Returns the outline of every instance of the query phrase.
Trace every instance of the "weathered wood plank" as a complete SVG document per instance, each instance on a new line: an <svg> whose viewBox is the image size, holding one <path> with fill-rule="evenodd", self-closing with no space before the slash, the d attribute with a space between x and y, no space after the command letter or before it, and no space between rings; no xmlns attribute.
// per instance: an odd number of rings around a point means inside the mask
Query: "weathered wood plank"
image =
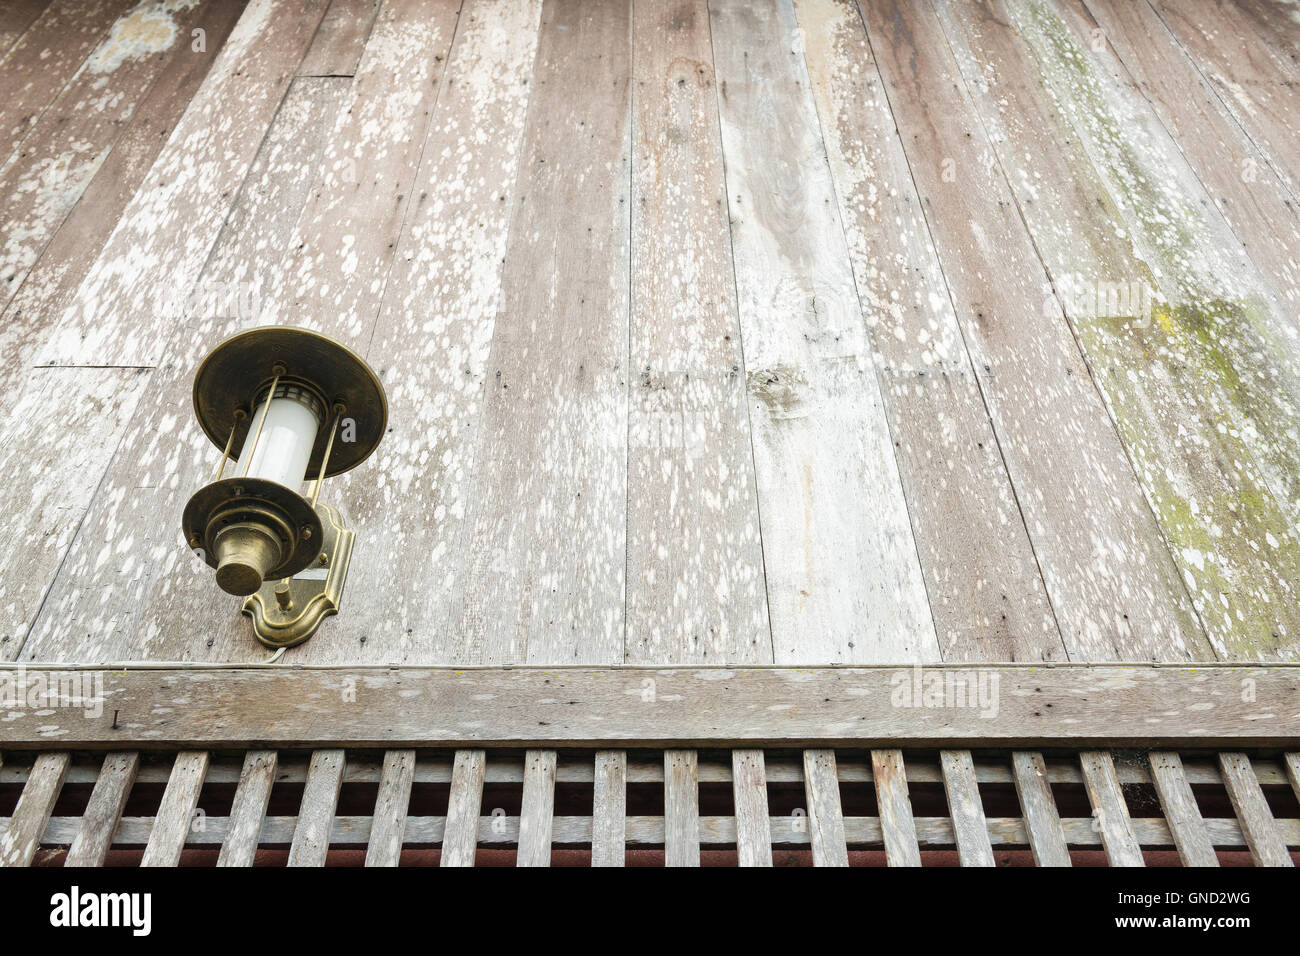
<svg viewBox="0 0 1300 956"><path fill-rule="evenodd" d="M195 816L211 755L206 751L182 751L177 755L140 863L141 867L174 867L178 864L188 836L195 824Z"/></svg>
<svg viewBox="0 0 1300 956"><path fill-rule="evenodd" d="M0 75L0 143L6 143L0 156L0 166L6 165L47 108L82 67L87 58L106 36L112 24L131 4L131 0L54 0L3 57Z"/></svg>
<svg viewBox="0 0 1300 956"><path fill-rule="evenodd" d="M795 0L801 36L858 291L878 358L878 371L932 612L944 660L1027 660L1064 658L1064 649L956 315L857 7L851 0Z"/></svg>
<svg viewBox="0 0 1300 956"><path fill-rule="evenodd" d="M930 6L882 2L863 7L877 63L975 367L1067 650L1074 659L1210 658L1214 657L1120 440L1058 303L1043 298L1048 278L1014 201L939 21Z"/></svg>
<svg viewBox="0 0 1300 956"><path fill-rule="evenodd" d="M789 1L752 4L740 0L709 4L736 276L775 662L782 663L873 662L938 659L939 652L874 366L875 354L867 337L804 63L789 41L797 28Z"/></svg>
<svg viewBox="0 0 1300 956"><path fill-rule="evenodd" d="M627 471L627 662L636 664L772 662L740 333L737 320L707 3L703 0L674 0L666 3L634 3L633 112L630 366L635 376L629 390Z"/></svg>
<svg viewBox="0 0 1300 956"><path fill-rule="evenodd" d="M519 824L517 865L521 867L546 867L550 865L554 801L554 790L557 756L555 750L528 750L525 756L523 791Z"/></svg>
<svg viewBox="0 0 1300 956"><path fill-rule="evenodd" d="M834 750L807 750L803 751L803 771L806 801L808 805L806 822L815 866L848 867L848 862L845 829L839 790L839 781Z"/></svg>
<svg viewBox="0 0 1300 956"><path fill-rule="evenodd" d="M239 16L243 4L220 2L204 4L198 23L207 31L206 52L196 52L190 43L171 57L133 114L122 125L121 131L92 179L43 250L0 318L0 414L7 414L24 393L21 384L52 325L70 301L164 145L168 135L196 93Z"/></svg>
<svg viewBox="0 0 1300 956"><path fill-rule="evenodd" d="M102 417L83 432L112 441L105 424L116 421L121 444L107 472L104 490L92 503L45 604L45 616L34 629L25 653L43 659L116 659L127 656L161 659L207 658L248 660L251 647L247 622L237 614L238 604L214 586L210 569L176 543L180 517L188 497L212 476L218 453L196 425L192 410L192 378L201 357L227 334L257 323L261 296L289 244L293 227L318 169L321 150L346 93L347 79L298 79L290 89L264 141L236 205L187 306L184 330L169 346L164 365L150 373L147 389L152 399L137 414ZM138 560L104 562L99 559L105 541L130 541ZM176 620L203 622L197 631L175 630ZM70 633L65 621L78 620L86 626ZM61 493L64 501L79 490L74 482ZM56 372L61 375L103 373L88 369Z"/></svg>
<svg viewBox="0 0 1300 956"><path fill-rule="evenodd" d="M332 822L335 815L346 759L345 751L341 749L318 750L313 753L287 861L290 867L320 867L325 865L329 850Z"/></svg>
<svg viewBox="0 0 1300 956"><path fill-rule="evenodd" d="M447 867L473 867L478 840L479 818L486 764L486 753L480 749L457 751L452 772L446 827L441 849L440 865Z"/></svg>
<svg viewBox="0 0 1300 956"><path fill-rule="evenodd" d="M97 782L82 817L82 828L70 846L63 864L68 867L95 867L102 866L110 848L125 806L138 772L139 755L136 751L106 754Z"/></svg>
<svg viewBox="0 0 1300 956"><path fill-rule="evenodd" d="M1249 756L1240 752L1221 752L1218 757L1224 784L1253 859L1257 865L1273 867L1293 867L1294 863L1253 770Z"/></svg>
<svg viewBox="0 0 1300 956"><path fill-rule="evenodd" d="M1283 0L1233 0L1236 14L1241 21L1249 24L1278 59L1289 65L1293 75L1300 76L1300 19L1293 4Z"/></svg>
<svg viewBox="0 0 1300 956"><path fill-rule="evenodd" d="M974 867L991 867L995 864L972 756L969 750L943 750L940 754L944 786L961 866Z"/></svg>
<svg viewBox="0 0 1300 956"><path fill-rule="evenodd" d="M413 750L396 750L385 753L383 771L381 776L365 866L378 866L394 867L399 864L403 842L417 753Z"/></svg>
<svg viewBox="0 0 1300 956"><path fill-rule="evenodd" d="M436 663L481 661L483 652L454 628L460 592L453 586L468 556L460 538L475 485L475 429L482 406L493 329L501 307L501 279L542 7L541 0L513 3L469 1L461 12L441 94L431 120L418 173L368 353L388 392L391 431L366 469L386 479L345 482L337 493L346 496L348 517L372 558L352 565L348 590L350 611L330 624L336 635L329 643L310 642L294 654L303 660L387 662L398 659ZM502 551L493 561L510 561Z"/></svg>
<svg viewBox="0 0 1300 956"><path fill-rule="evenodd" d="M1300 800L1300 753L1288 753L1283 756L1286 777L1296 795L1297 799ZM1257 762L1254 768L1258 779L1260 775Z"/></svg>
<svg viewBox="0 0 1300 956"><path fill-rule="evenodd" d="M314 39L297 71L299 76L354 76L380 7L380 0L332 0L321 22Z"/></svg>
<svg viewBox="0 0 1300 956"><path fill-rule="evenodd" d="M1151 775L1163 812L1184 865L1218 867L1219 862L1204 821L1190 786L1179 755L1173 752L1151 752L1149 756Z"/></svg>
<svg viewBox="0 0 1300 956"><path fill-rule="evenodd" d="M626 793L628 778L628 764L626 751L602 750L595 753L592 826L592 867L622 867L625 861Z"/></svg>
<svg viewBox="0 0 1300 956"><path fill-rule="evenodd" d="M1077 33L1043 0L982 0L939 4L940 18L955 50L1021 215L1052 278L1052 295L1061 302L1205 629L1218 655L1245 659L1294 654L1283 635L1300 634L1300 538L1293 530L1289 475L1300 470L1300 442L1275 423L1300 416L1300 378L1289 384L1286 322L1273 315L1266 290L1200 182L1143 98L1096 67L1087 34Z"/></svg>
<svg viewBox="0 0 1300 956"><path fill-rule="evenodd" d="M217 57L206 78L62 316L58 318L37 363L67 365L156 365L183 311L186 297L198 279L325 6L324 0L251 0Z"/></svg>
<svg viewBox="0 0 1300 956"><path fill-rule="evenodd" d="M50 685L51 713L19 710L0 727L0 745L36 749L94 746L154 749L187 745L203 750L260 743L281 748L479 746L487 742L520 746L700 746L732 743L751 746L898 746L1014 746L1270 747L1300 737L1300 716L1279 713L1265 701L1289 700L1297 694L1297 669L1289 666L1060 666L1049 668L991 664L976 671L941 666L915 671L886 668L700 668L660 670L644 668L535 668L478 669L374 668L285 669L280 667L85 670L81 674L103 690L102 714L87 713L86 702ZM1242 680L1254 681L1258 701L1242 701ZM22 671L0 671L0 680L17 685L27 679ZM647 680L658 689L653 703L641 698ZM914 684L917 702L904 706ZM345 696L357 706L337 707Z"/></svg>
<svg viewBox="0 0 1300 956"><path fill-rule="evenodd" d="M277 777L278 757L276 750L249 750L245 756L228 821L228 827L217 862L219 867L244 867L253 865L259 843L273 786Z"/></svg>
<svg viewBox="0 0 1300 956"><path fill-rule="evenodd" d="M502 309L494 325L486 371L488 375L465 526L456 547L468 557L451 591L462 596L451 626L480 662L611 663L623 660L626 577L629 191L631 11L627 0L582 3L547 3L543 9L528 115L503 274Z"/></svg>
<svg viewBox="0 0 1300 956"><path fill-rule="evenodd" d="M771 838L765 770L764 753L761 749L738 749L732 751L733 787L739 866L772 866Z"/></svg>
<svg viewBox="0 0 1300 956"><path fill-rule="evenodd" d="M664 750L664 795L665 867L699 867L699 818L697 753L693 750Z"/></svg>
<svg viewBox="0 0 1300 956"><path fill-rule="evenodd" d="M1072 865L1066 840L1041 754L1021 751L1012 754L1013 773L1017 796L1020 803L1027 837L1036 865L1042 867L1068 867Z"/></svg>
<svg viewBox="0 0 1300 956"><path fill-rule="evenodd" d="M1140 867L1145 865L1140 846L1133 831L1128 810L1110 753L1106 751L1086 751L1079 753L1085 788L1093 808L1093 816L1099 829L1110 865L1120 867Z"/></svg>
<svg viewBox="0 0 1300 956"><path fill-rule="evenodd" d="M902 751L897 749L873 750L871 754L874 781L888 866L921 866L921 862L905 772Z"/></svg>
<svg viewBox="0 0 1300 956"><path fill-rule="evenodd" d="M1300 115L1300 81L1290 62L1276 56L1236 10L1235 3L1218 0L1209 3L1183 4L1160 0L1149 0L1163 22L1212 85L1222 101L1286 183L1293 197L1300 196L1300 127L1295 118Z"/></svg>
<svg viewBox="0 0 1300 956"><path fill-rule="evenodd" d="M50 0L10 0L0 12L0 65L12 48L49 4Z"/></svg>
<svg viewBox="0 0 1300 956"><path fill-rule="evenodd" d="M25 867L31 864L62 788L71 761L68 753L45 753L37 756L12 816L0 839L0 867Z"/></svg>
<svg viewBox="0 0 1300 956"><path fill-rule="evenodd" d="M141 3L119 17L79 70L37 120L31 123L22 142L0 170L0 284L0 308L5 307L19 288L36 259L96 173L125 126L146 97L150 88L173 60L190 56L190 31L204 22L204 10L220 8L220 3L172 9L155 3Z"/></svg>

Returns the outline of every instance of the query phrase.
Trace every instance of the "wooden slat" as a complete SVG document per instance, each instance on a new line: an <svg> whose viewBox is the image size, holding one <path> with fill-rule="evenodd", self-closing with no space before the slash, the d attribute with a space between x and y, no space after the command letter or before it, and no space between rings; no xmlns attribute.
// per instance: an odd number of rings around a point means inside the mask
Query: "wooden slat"
<svg viewBox="0 0 1300 956"><path fill-rule="evenodd" d="M104 863L139 769L139 754L135 752L109 753L104 760L97 781L82 818L82 827L69 849L63 865L70 867L99 867Z"/></svg>
<svg viewBox="0 0 1300 956"><path fill-rule="evenodd" d="M217 862L219 867L238 867L251 866L255 859L272 790L277 774L278 756L276 751L251 750L245 755L231 809L228 828Z"/></svg>
<svg viewBox="0 0 1300 956"><path fill-rule="evenodd" d="M332 0L323 18L311 45L297 71L299 76L351 76L355 74L380 6L380 0Z"/></svg>
<svg viewBox="0 0 1300 956"><path fill-rule="evenodd" d="M413 750L388 751L384 758L384 766L380 781L365 866L381 866L394 867L399 864L403 842L417 753Z"/></svg>
<svg viewBox="0 0 1300 956"><path fill-rule="evenodd" d="M1293 4L1276 0L1232 0L1242 21L1250 25L1279 60L1290 66L1293 75L1300 76L1300 19Z"/></svg>
<svg viewBox="0 0 1300 956"><path fill-rule="evenodd" d="M1063 647L966 345L856 4L851 0L795 0L801 36L855 278L879 360L878 371L930 603L944 660L1019 660L1064 658Z"/></svg>
<svg viewBox="0 0 1300 956"><path fill-rule="evenodd" d="M116 18L130 7L132 0L54 0L4 56L0 75L0 145L0 165L5 164L46 110L82 66L88 56L105 37Z"/></svg>
<svg viewBox="0 0 1300 956"><path fill-rule="evenodd" d="M195 822L195 815L211 755L206 751L182 751L177 755L140 863L141 867L174 867L178 865L186 841Z"/></svg>
<svg viewBox="0 0 1300 956"><path fill-rule="evenodd" d="M664 797L665 865L671 867L699 867L699 818L697 753L693 750L664 750Z"/></svg>
<svg viewBox="0 0 1300 956"><path fill-rule="evenodd" d="M1273 867L1293 867L1294 863L1256 777L1249 756L1240 752L1221 752L1218 757L1224 784L1254 861L1257 865Z"/></svg>
<svg viewBox="0 0 1300 956"><path fill-rule="evenodd" d="M744 361L736 312L707 0L672 0L662 3L634 3L634 58L630 366L635 376L629 390L627 527L627 661L631 663L771 663L772 655L745 391ZM701 593L727 595L723 601L700 601Z"/></svg>
<svg viewBox="0 0 1300 956"><path fill-rule="evenodd" d="M737 749L732 751L733 789L739 866L772 866L772 845L765 771L764 752L760 749Z"/></svg>
<svg viewBox="0 0 1300 956"><path fill-rule="evenodd" d="M1041 754L1021 751L1012 754L1014 781L1028 839L1036 865L1042 867L1068 867L1072 865L1064 833Z"/></svg>
<svg viewBox="0 0 1300 956"><path fill-rule="evenodd" d="M867 336L842 229L835 213L835 196L804 64L789 48L797 26L788 0L754 5L745 0L709 3L740 315L775 662L782 663L937 661L939 652L875 370L876 356Z"/></svg>
<svg viewBox="0 0 1300 956"><path fill-rule="evenodd" d="M250 0L203 84L63 315L56 322L38 364L156 365L184 309L184 299L200 275L244 179L323 12L325 0Z"/></svg>
<svg viewBox="0 0 1300 956"><path fill-rule="evenodd" d="M178 518L160 521L158 515L180 516L191 493L212 477L216 453L190 414L194 371L209 349L239 328L259 324L256 307L291 240L293 228L317 173L323 145L346 97L348 79L298 79L287 94L258 152L243 189L199 279L182 333L169 345L166 363L149 374L148 392L156 399L140 407L138 417L112 415L119 428L105 427L105 415L84 433L109 442L117 431L121 445L106 472L104 492L93 501L44 605L49 617L34 629L26 650L38 658L86 656L97 660L135 655L174 660L203 654L245 660L250 658L248 622L234 612L231 599L213 585L210 569L175 544ZM134 546L161 559L137 564L130 576L121 574L119 563L99 561L103 541L117 537L130 527ZM60 621L69 618L96 622L72 652L69 630ZM181 619L202 622L206 640L197 642L170 623ZM61 496L67 502L81 484L69 481ZM92 414L95 406L88 404L77 414ZM25 571L24 580L39 577Z"/></svg>
<svg viewBox="0 0 1300 956"><path fill-rule="evenodd" d="M810 750L803 751L803 764L806 800L808 804L806 824L809 833L814 866L848 867L848 860L844 819L842 814L836 758L833 750Z"/></svg>
<svg viewBox="0 0 1300 956"><path fill-rule="evenodd" d="M1133 831L1128 810L1110 753L1103 751L1084 751L1079 754L1084 778L1084 784L1093 808L1093 816L1100 831L1110 866L1140 867L1145 865L1141 850Z"/></svg>
<svg viewBox="0 0 1300 956"><path fill-rule="evenodd" d="M50 0L10 0L0 11L0 63L3 63L5 56L49 4Z"/></svg>
<svg viewBox="0 0 1300 956"><path fill-rule="evenodd" d="M1173 752L1151 752L1149 756L1152 778L1163 812L1184 865L1216 867L1220 864L1178 754Z"/></svg>
<svg viewBox="0 0 1300 956"><path fill-rule="evenodd" d="M1221 655L1256 660L1277 655L1282 634L1300 633L1300 605L1292 596L1300 574L1300 536L1293 534L1292 476L1300 472L1300 442L1283 434L1300 413L1300 378L1287 371L1294 354L1284 319L1270 308L1268 291L1202 184L1140 94L1110 80L1115 70L1094 66L1087 33L1076 33L1042 0L979 0L938 5L945 26L1016 203L1074 331L1204 628ZM1172 644L1160 655L1166 659L1187 654ZM1175 232L1164 227L1172 215L1181 223ZM1206 527L1216 528L1210 547Z"/></svg>
<svg viewBox="0 0 1300 956"><path fill-rule="evenodd" d="M325 866L330 844L329 837L337 805L346 759L344 750L339 749L317 751L313 753L288 857L288 866Z"/></svg>
<svg viewBox="0 0 1300 956"><path fill-rule="evenodd" d="M478 827L486 763L485 750L457 750L451 778L446 830L441 849L440 865L446 867L473 867L477 847Z"/></svg>
<svg viewBox="0 0 1300 956"><path fill-rule="evenodd" d="M621 867L625 861L625 840L628 764L626 751L596 751L594 768L592 831L592 866Z"/></svg>
<svg viewBox="0 0 1300 956"><path fill-rule="evenodd" d="M995 867L988 830L971 753L967 750L944 750L940 754L945 791L961 865L971 867Z"/></svg>
<svg viewBox="0 0 1300 956"><path fill-rule="evenodd" d="M1300 753L1286 753L1283 758L1286 776L1298 800L1300 800ZM1258 777L1259 768L1257 763L1254 768Z"/></svg>
<svg viewBox="0 0 1300 956"><path fill-rule="evenodd" d="M0 309L9 303L49 240L86 187L155 82L176 58L190 56L189 41L191 30L207 23L204 12L221 4L178 8L141 4L118 18L109 34L26 134L23 142L0 171L0 231L7 239L0 248Z"/></svg>
<svg viewBox="0 0 1300 956"><path fill-rule="evenodd" d="M872 48L972 359L1066 647L1072 659L1213 659L1213 654L1111 420L1061 310L1044 297L1048 279L999 166L989 161L996 153L962 81L960 69L931 5L881 1L863 6Z"/></svg>
<svg viewBox="0 0 1300 956"><path fill-rule="evenodd" d="M70 762L70 755L66 753L45 753L36 758L17 805L0 840L0 867L25 867L31 864L62 788Z"/></svg>
<svg viewBox="0 0 1300 956"><path fill-rule="evenodd" d="M1278 713L1261 703L1294 694L1295 670L1286 665L1185 667L1138 665L1055 666L988 665L975 669L937 665L918 671L889 668L686 668L212 668L80 670L81 675L113 702L98 717L85 715L85 702L66 688L52 691L63 704L52 713L16 712L4 724L7 746L42 749L97 745L118 750L125 729L138 749L246 747L251 740L279 748L478 746L485 744L546 747L657 746L697 747L709 745L886 747L900 739L915 747L1073 746L1144 747L1279 747L1300 736L1300 716ZM899 706L903 692L919 679L922 690L950 703L939 722L931 706ZM1258 702L1242 700L1242 680L1253 681ZM648 681L657 689L654 704L641 699ZM4 679L18 683L22 672L0 670ZM344 694L358 706L337 707ZM115 709L126 719L114 729Z"/></svg>
<svg viewBox="0 0 1300 956"><path fill-rule="evenodd" d="M349 611L330 623L336 640L309 643L295 653L303 659L342 662L358 660L386 663L399 654L408 660L473 663L482 659L480 649L447 623L460 597L453 586L428 588L427 581L449 581L468 557L460 542L474 481L475 432L488 379L489 344L500 307L501 281L522 136L530 93L542 0L510 3L468 1L461 11L441 93L430 124L402 234L391 267L368 355L383 373L392 430L367 468L395 477L391 482L353 482L348 490L348 515L372 559L352 564L348 589Z"/></svg>
<svg viewBox="0 0 1300 956"><path fill-rule="evenodd" d="M904 759L900 749L873 750L871 755L874 781L888 866L919 866L921 862L904 766Z"/></svg>
<svg viewBox="0 0 1300 956"><path fill-rule="evenodd" d="M550 865L554 801L554 790L557 755L554 750L528 750L525 756L525 764L522 801L519 824L517 865L521 867L546 867Z"/></svg>
<svg viewBox="0 0 1300 956"><path fill-rule="evenodd" d="M623 658L627 495L629 153L631 14L629 0L603 0L581 4L551 3L544 6L503 277L502 307L492 331L485 397L474 460L464 541L452 546L467 556L459 581L449 587L462 598L452 627L480 662L613 663Z"/></svg>

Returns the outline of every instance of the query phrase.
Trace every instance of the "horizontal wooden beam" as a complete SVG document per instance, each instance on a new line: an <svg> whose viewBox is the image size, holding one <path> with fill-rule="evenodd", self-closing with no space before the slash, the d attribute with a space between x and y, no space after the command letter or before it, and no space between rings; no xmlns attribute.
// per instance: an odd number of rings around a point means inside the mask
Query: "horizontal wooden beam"
<svg viewBox="0 0 1300 956"><path fill-rule="evenodd" d="M1275 747L1300 741L1300 668L1292 666L1000 665L992 666L769 668L309 668L287 667L140 669L0 668L0 749L126 748L512 746L838 746L999 747L1010 746Z"/></svg>

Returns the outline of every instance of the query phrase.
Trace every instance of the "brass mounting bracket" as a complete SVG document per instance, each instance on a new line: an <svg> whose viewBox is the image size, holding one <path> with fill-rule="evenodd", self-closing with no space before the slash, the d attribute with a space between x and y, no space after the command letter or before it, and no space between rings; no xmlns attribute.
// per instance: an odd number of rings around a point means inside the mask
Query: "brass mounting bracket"
<svg viewBox="0 0 1300 956"><path fill-rule="evenodd" d="M241 612L252 619L255 634L262 644L271 648L288 648L304 642L315 633L325 618L338 612L348 572L355 534L347 528L340 513L330 506L319 503L315 506L323 529L322 550L314 563L291 578L266 581L260 590L246 599Z"/></svg>

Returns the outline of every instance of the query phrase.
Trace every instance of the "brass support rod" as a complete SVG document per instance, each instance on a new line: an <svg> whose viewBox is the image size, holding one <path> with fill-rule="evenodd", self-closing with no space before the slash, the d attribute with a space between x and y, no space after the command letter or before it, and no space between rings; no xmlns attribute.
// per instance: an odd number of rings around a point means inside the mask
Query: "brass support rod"
<svg viewBox="0 0 1300 956"><path fill-rule="evenodd" d="M224 449L221 460L213 480L215 482L220 480L224 471L224 467L228 460L237 428L238 419L243 416L237 412L235 418L235 423L232 424L231 431Z"/></svg>
<svg viewBox="0 0 1300 956"><path fill-rule="evenodd" d="M274 399L279 380L281 375L277 373L271 385L263 412L258 424L243 472L240 477L246 477L251 466L266 419L269 415L270 405Z"/></svg>
<svg viewBox="0 0 1300 956"><path fill-rule="evenodd" d="M343 405L337 403L333 409L334 414L331 428L319 471L313 487L311 502L313 509L316 507L321 487L341 419L341 415L345 409Z"/></svg>

